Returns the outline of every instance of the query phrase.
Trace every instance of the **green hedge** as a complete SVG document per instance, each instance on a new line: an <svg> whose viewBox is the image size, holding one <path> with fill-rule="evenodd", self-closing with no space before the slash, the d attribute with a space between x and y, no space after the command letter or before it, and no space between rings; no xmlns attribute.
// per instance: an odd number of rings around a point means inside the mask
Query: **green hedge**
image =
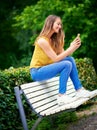
<svg viewBox="0 0 97 130"><path fill-rule="evenodd" d="M15 97L14 92L14 87L21 84L29 82L32 82L29 72L29 66L21 68L16 68L10 67L10 68L3 71L0 71L0 130L4 130L8 129L15 130L20 130L22 129L22 125L20 119L20 117L18 111ZM84 87L88 89L92 90L97 88L97 78L92 62L92 60L87 58L83 58L85 59L76 59L76 63L78 68L79 76L81 80ZM31 115L31 112L27 105L25 105L26 108L24 109L27 109L26 112L28 116L27 117L30 121L30 119L34 119L37 118L33 115ZM30 122L28 120L28 122L30 126Z"/></svg>
<svg viewBox="0 0 97 130"><path fill-rule="evenodd" d="M79 76L80 80L81 79L83 86L87 89L92 90L97 89L97 75L93 66L92 60L89 58L80 59L82 58L78 59L76 59L76 63L78 68Z"/></svg>

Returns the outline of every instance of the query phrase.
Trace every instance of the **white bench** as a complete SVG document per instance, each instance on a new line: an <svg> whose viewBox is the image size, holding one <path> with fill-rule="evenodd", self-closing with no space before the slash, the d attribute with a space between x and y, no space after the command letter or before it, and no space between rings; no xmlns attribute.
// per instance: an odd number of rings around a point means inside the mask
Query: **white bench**
<svg viewBox="0 0 97 130"><path fill-rule="evenodd" d="M97 90L95 90L93 95L89 98L82 98L78 99L75 101L69 104L64 105L60 106L59 107L57 103L57 99L59 84L59 77L55 77L51 79L41 82L33 82L24 84L18 87L17 85L15 88L14 88L19 110L21 119L23 126L24 130L28 130L28 128L25 114L24 109L22 103L21 94L24 94L25 98L26 96L27 101L29 104L32 110L37 114L39 118L37 119L35 124L34 125L31 130L35 130L35 129L39 123L42 119L43 117L52 115L56 113L58 113L62 111L71 111L76 109L76 108L84 103L90 99L97 95ZM67 85L67 93L69 96L74 97L75 95L75 90L72 82L69 77L69 79Z"/></svg>

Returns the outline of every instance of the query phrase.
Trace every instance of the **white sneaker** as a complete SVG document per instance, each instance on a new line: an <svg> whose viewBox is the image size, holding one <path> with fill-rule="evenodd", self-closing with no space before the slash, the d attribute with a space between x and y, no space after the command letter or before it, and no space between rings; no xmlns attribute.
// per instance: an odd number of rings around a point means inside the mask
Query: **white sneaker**
<svg viewBox="0 0 97 130"><path fill-rule="evenodd" d="M57 99L58 105L61 105L59 106L73 102L75 99L76 98L69 97L69 96L65 94L66 95L58 96Z"/></svg>
<svg viewBox="0 0 97 130"><path fill-rule="evenodd" d="M76 98L88 98L92 96L92 91L86 90L83 88L82 89L76 92Z"/></svg>

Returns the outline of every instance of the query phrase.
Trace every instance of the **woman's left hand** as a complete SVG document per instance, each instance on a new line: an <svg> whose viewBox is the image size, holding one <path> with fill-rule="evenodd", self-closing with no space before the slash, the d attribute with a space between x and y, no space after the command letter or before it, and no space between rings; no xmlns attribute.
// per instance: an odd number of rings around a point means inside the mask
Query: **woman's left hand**
<svg viewBox="0 0 97 130"><path fill-rule="evenodd" d="M76 44L79 48L81 44L80 34L76 35L78 36L72 41L74 42L71 42L70 46L74 46Z"/></svg>

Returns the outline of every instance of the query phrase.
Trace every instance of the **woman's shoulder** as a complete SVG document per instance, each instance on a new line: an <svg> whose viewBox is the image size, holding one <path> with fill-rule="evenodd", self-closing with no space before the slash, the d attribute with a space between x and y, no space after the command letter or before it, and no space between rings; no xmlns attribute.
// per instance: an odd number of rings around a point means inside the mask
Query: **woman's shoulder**
<svg viewBox="0 0 97 130"><path fill-rule="evenodd" d="M37 44L41 44L50 42L49 41L49 39L47 37L43 36L39 36L39 38L38 36L35 42Z"/></svg>

